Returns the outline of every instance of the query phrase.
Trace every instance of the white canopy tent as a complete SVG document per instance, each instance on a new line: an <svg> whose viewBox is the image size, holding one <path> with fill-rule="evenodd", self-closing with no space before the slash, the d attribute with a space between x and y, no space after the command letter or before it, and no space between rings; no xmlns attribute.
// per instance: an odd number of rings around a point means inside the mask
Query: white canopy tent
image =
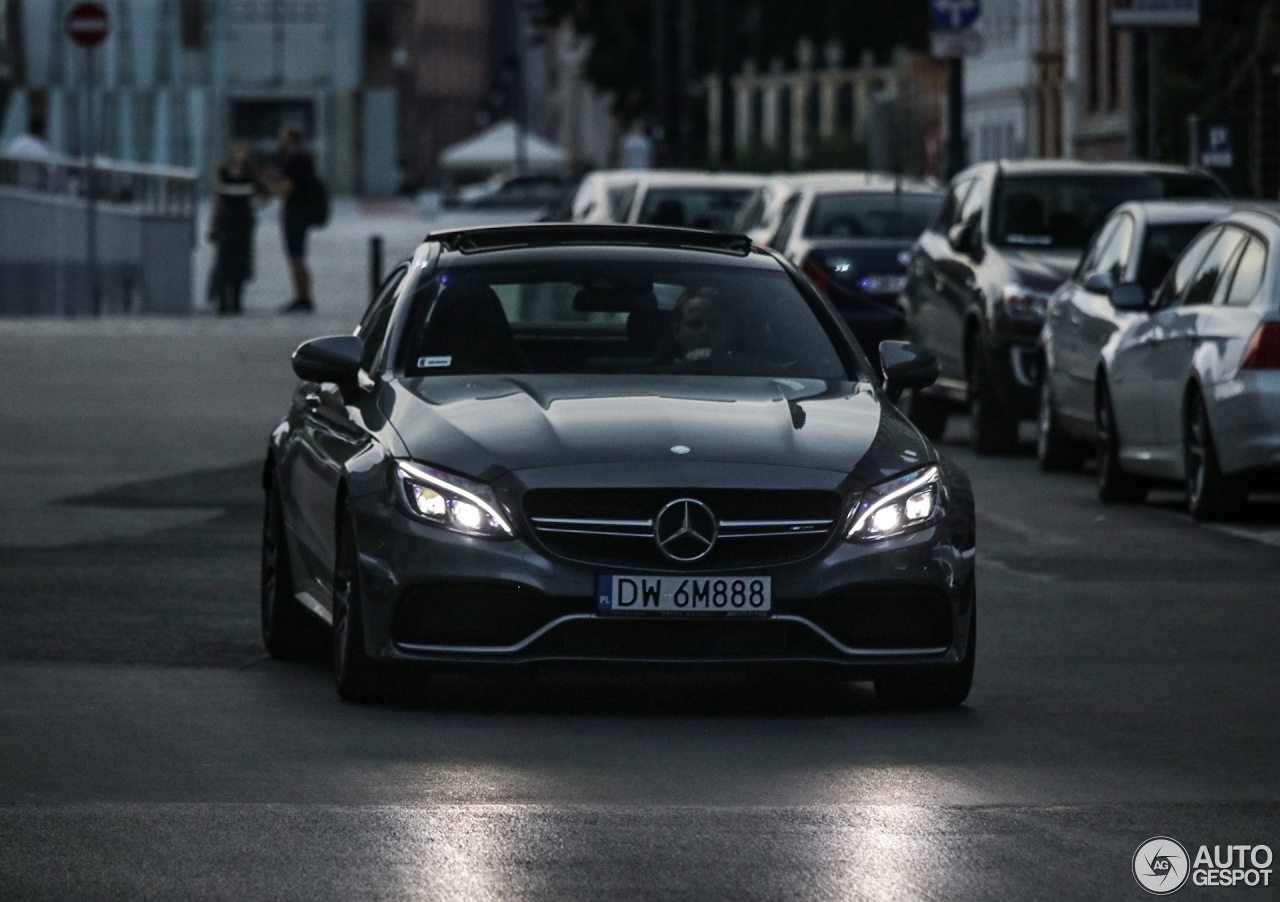
<svg viewBox="0 0 1280 902"><path fill-rule="evenodd" d="M438 161L441 168L454 170L501 169L515 166L519 152L516 125L509 120L495 124L477 135L445 148ZM568 158L564 150L526 129L524 133L524 163L531 168L552 168L565 166Z"/></svg>

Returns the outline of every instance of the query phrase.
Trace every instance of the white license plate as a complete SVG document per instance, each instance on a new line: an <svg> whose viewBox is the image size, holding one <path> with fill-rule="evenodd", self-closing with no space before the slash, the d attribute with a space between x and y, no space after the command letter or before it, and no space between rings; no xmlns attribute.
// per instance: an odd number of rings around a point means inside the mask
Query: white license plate
<svg viewBox="0 0 1280 902"><path fill-rule="evenodd" d="M661 614L672 613L697 614L708 613L741 615L769 613L771 609L771 578L766 576L744 577L650 575L623 576L618 575L601 575L598 580L598 612L602 614Z"/></svg>

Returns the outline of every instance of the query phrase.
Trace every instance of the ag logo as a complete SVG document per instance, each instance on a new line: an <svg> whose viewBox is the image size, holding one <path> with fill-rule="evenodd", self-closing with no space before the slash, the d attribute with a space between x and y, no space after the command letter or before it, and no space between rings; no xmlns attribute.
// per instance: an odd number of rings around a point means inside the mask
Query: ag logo
<svg viewBox="0 0 1280 902"><path fill-rule="evenodd" d="M1168 837L1159 836L1151 838L1138 847L1133 856L1132 866L1135 879L1144 890L1157 895L1166 895L1178 891L1187 881L1190 861L1185 848L1177 841Z"/></svg>

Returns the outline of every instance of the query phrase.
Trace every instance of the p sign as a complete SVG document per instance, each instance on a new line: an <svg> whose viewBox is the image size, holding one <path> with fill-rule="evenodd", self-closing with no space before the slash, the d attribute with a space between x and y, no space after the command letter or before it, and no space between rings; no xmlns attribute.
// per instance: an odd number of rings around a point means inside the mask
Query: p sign
<svg viewBox="0 0 1280 902"><path fill-rule="evenodd" d="M971 28L979 17L981 10L980 0L930 0L929 4L931 16L939 28L946 31L965 31Z"/></svg>
<svg viewBox="0 0 1280 902"><path fill-rule="evenodd" d="M66 23L67 33L76 44L87 49L95 47L102 43L108 35L108 17L106 7L100 2L79 2L72 7L67 16Z"/></svg>

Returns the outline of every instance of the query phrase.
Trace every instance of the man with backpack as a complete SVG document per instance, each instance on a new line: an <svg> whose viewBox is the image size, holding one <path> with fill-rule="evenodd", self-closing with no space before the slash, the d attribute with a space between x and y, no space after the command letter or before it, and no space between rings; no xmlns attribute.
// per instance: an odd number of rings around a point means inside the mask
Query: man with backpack
<svg viewBox="0 0 1280 902"><path fill-rule="evenodd" d="M278 176L273 183L273 192L281 198L281 218L283 241L294 293L293 298L281 309L281 313L309 313L315 309L311 289L311 275L306 262L307 230L325 225L329 214L328 190L316 172L314 158L304 149L301 129L291 125L283 130L281 138L281 161Z"/></svg>

